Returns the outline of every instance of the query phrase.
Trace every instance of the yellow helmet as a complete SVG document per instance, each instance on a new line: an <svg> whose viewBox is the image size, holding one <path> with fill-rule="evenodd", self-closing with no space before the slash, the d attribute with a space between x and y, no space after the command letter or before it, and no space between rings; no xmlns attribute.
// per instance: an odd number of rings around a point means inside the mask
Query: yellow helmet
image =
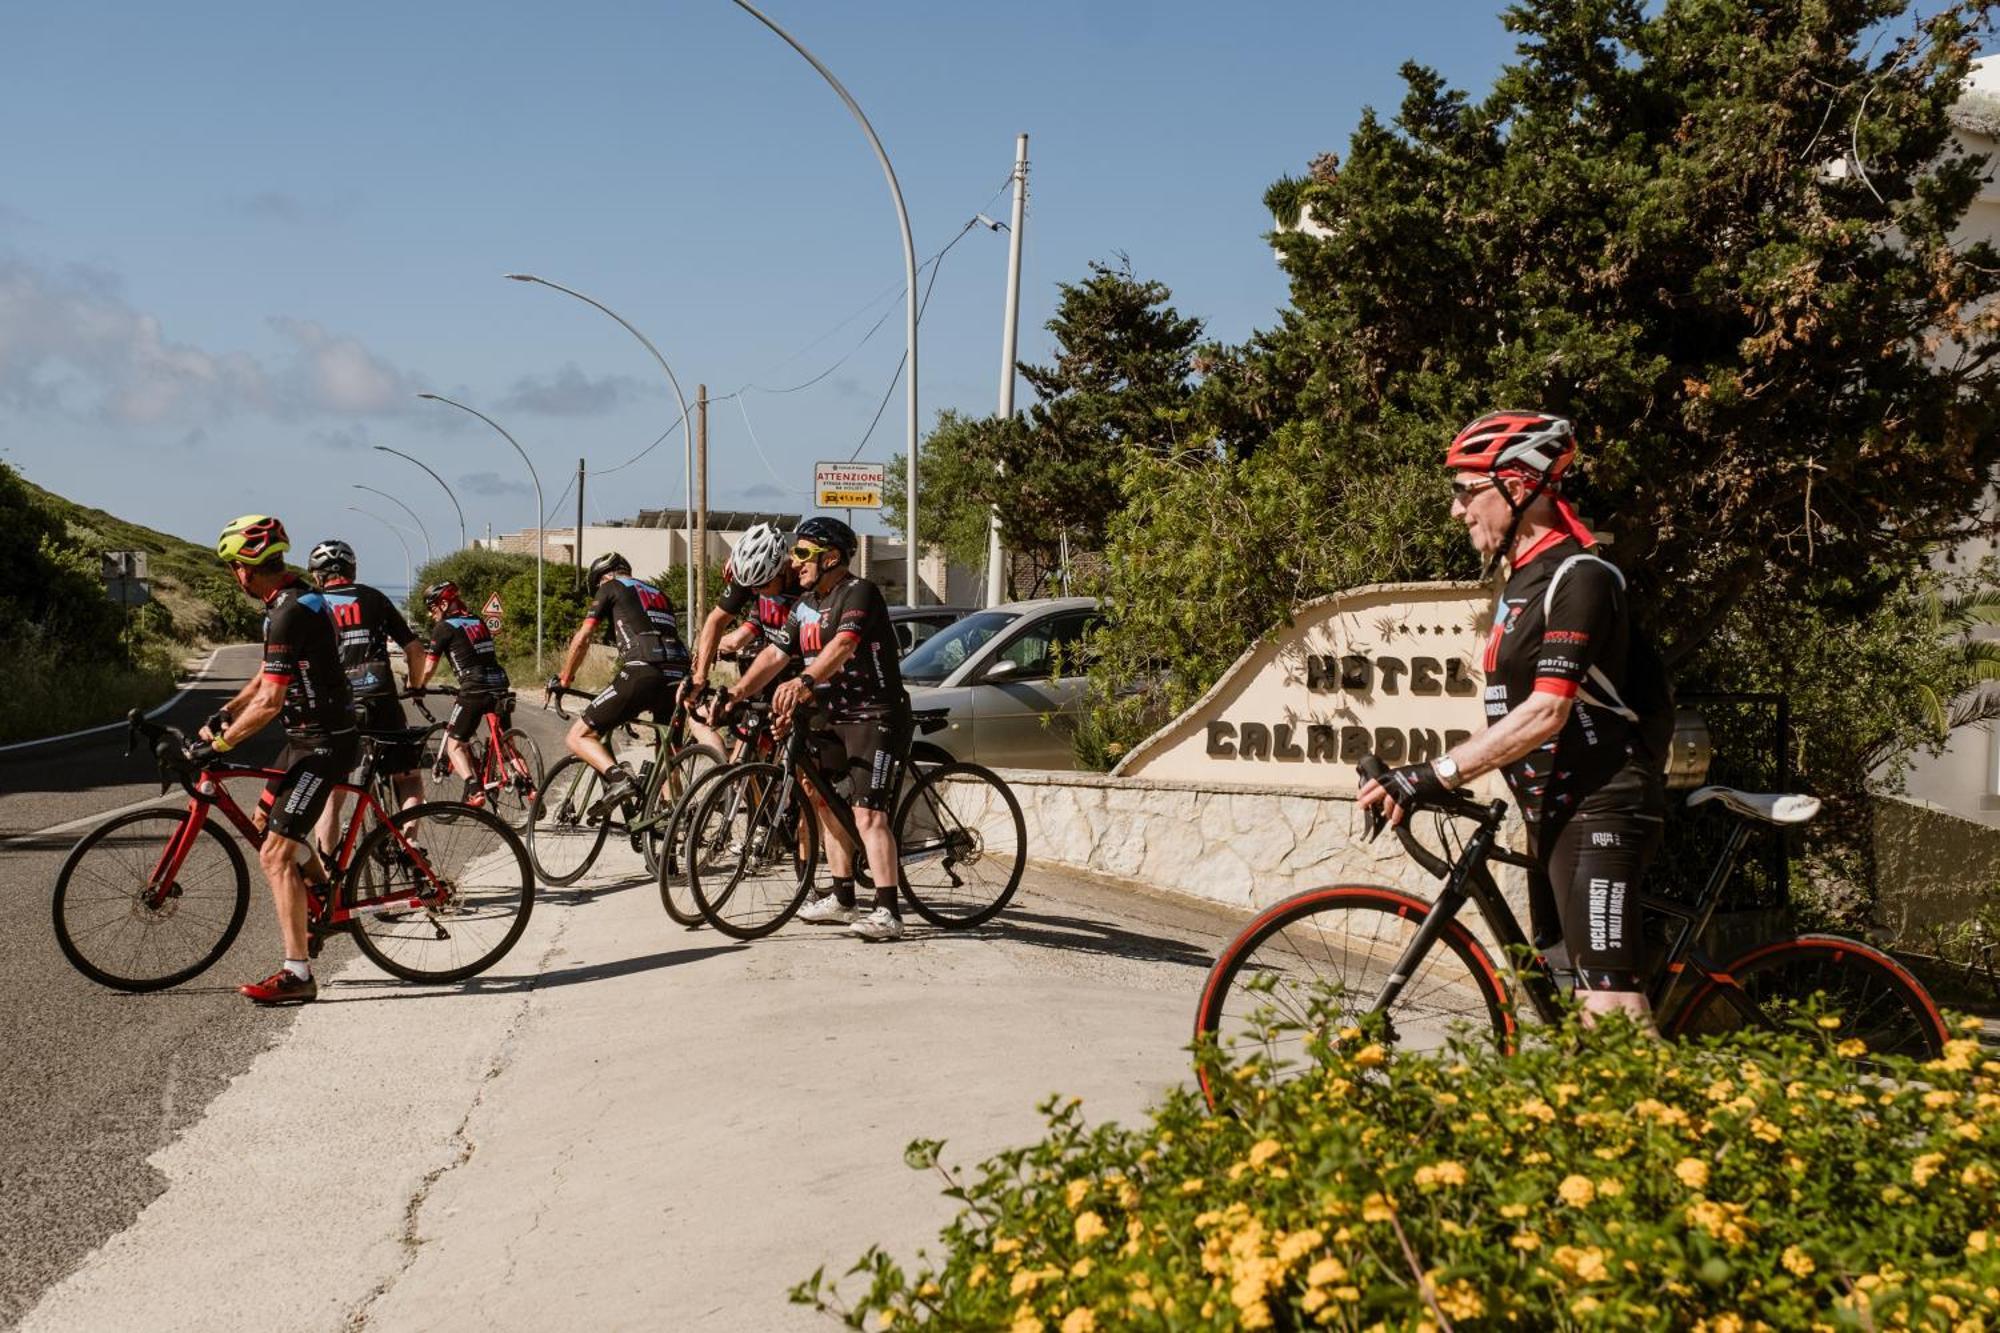
<svg viewBox="0 0 2000 1333"><path fill-rule="evenodd" d="M289 547L288 535L279 519L267 515L251 514L234 519L224 528L217 541L216 550L218 557L229 563L251 566L259 565L272 556L286 551Z"/></svg>

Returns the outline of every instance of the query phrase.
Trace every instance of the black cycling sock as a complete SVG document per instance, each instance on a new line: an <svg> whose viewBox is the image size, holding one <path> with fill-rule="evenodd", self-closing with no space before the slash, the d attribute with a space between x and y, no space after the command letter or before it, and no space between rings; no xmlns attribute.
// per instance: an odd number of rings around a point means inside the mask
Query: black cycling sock
<svg viewBox="0 0 2000 1333"><path fill-rule="evenodd" d="M841 907L851 908L856 905L855 887L853 877L834 877L831 884L832 892Z"/></svg>
<svg viewBox="0 0 2000 1333"><path fill-rule="evenodd" d="M875 906L880 909L885 909L893 915L900 915L897 908L897 896L894 886L883 887L879 885L876 889L876 897Z"/></svg>

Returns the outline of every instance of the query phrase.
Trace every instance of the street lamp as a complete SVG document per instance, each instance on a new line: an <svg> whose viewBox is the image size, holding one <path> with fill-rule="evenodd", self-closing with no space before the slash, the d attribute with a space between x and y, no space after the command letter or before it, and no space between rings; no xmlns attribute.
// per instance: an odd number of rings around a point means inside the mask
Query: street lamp
<svg viewBox="0 0 2000 1333"><path fill-rule="evenodd" d="M439 474L413 456L387 446L375 445L374 449L392 454L416 465L432 477L443 488L453 504L457 516L461 537L461 549L465 549L469 544L467 538L462 509L450 487Z"/></svg>
<svg viewBox="0 0 2000 1333"><path fill-rule="evenodd" d="M490 426L511 444L528 467L535 491L537 511L536 586L536 673L539 678L543 670L543 610L544 590L545 510L538 476L528 455L511 434L485 414L465 404L441 395L426 392L416 395L421 399L439 402L459 409L477 417Z"/></svg>
<svg viewBox="0 0 2000 1333"><path fill-rule="evenodd" d="M411 565L411 552L407 542L403 538L401 528L369 510L356 506L346 506L348 510L368 517L388 528L404 550L406 558L406 577L405 584L406 590L413 590L413 575Z"/></svg>
<svg viewBox="0 0 2000 1333"><path fill-rule="evenodd" d="M354 488L364 490L389 500L402 509L411 519L425 544L427 565L435 562L435 557L427 531L415 511L393 494L355 482Z"/></svg>
<svg viewBox="0 0 2000 1333"><path fill-rule="evenodd" d="M837 94L860 125L883 169L897 212L906 267L906 358L908 375L907 394L906 449L906 566L907 604L915 608L919 603L917 540L917 513L919 422L918 405L918 314L917 269L913 236L899 183L883 146L860 107L836 77L796 39L746 0L733 0L806 59Z"/></svg>
<svg viewBox="0 0 2000 1333"><path fill-rule="evenodd" d="M695 601L695 567L699 557L693 549L694 536L693 503L694 474L693 469L693 426L687 403L673 371L655 345L627 320L594 298L536 275L524 273L510 273L503 276L510 280L539 284L581 300L611 317L641 342L658 363L667 376L681 410L684 439L686 486L684 505L684 538L687 548L687 569L685 614L692 618ZM580 548L577 554L578 566L583 564Z"/></svg>

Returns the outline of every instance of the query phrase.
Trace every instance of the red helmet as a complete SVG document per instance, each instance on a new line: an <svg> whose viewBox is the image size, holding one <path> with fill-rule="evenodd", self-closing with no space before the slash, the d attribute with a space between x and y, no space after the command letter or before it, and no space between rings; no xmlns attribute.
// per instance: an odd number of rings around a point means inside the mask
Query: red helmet
<svg viewBox="0 0 2000 1333"><path fill-rule="evenodd" d="M459 590L451 580L445 580L433 584L426 588L424 598L426 609L434 610L441 605L452 606L460 604L461 599Z"/></svg>
<svg viewBox="0 0 2000 1333"><path fill-rule="evenodd" d="M1560 477L1575 458L1574 430L1569 420L1546 413L1522 411L1497 411L1481 417L1464 427L1451 442L1446 461L1447 469L1493 473L1508 470L1553 481Z"/></svg>

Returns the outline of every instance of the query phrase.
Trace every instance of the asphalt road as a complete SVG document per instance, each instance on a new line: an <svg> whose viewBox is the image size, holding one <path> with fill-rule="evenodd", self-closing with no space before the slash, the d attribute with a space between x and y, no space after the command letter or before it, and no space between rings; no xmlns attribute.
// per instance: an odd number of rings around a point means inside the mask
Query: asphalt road
<svg viewBox="0 0 2000 1333"><path fill-rule="evenodd" d="M51 890L69 848L108 812L162 797L149 754L124 755L125 734L119 731L0 755L0 1064L0 1326L16 1322L39 1294L105 1239L126 1228L163 1186L147 1158L175 1138L256 1055L286 1034L297 1011L257 1009L240 998L236 986L268 973L278 955L270 902L247 847L252 886L249 918L232 950L201 978L168 992L134 996L101 988L73 970L55 945L49 910ZM162 721L191 730L239 688L259 660L256 646L222 648L206 675ZM517 720L550 752L560 754L560 726L551 715L523 707ZM269 760L279 743L275 728L243 751L246 762ZM330 943L325 963L338 966L349 946ZM239 801L254 799L255 784L242 784Z"/></svg>

